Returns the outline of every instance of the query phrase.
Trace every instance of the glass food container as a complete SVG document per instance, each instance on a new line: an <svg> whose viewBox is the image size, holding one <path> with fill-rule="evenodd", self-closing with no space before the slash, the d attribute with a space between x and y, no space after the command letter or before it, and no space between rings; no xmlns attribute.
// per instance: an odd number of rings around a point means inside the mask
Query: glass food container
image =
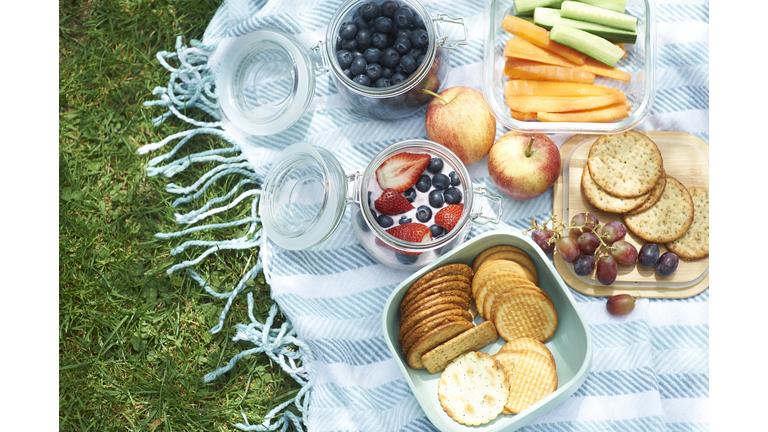
<svg viewBox="0 0 768 432"><path fill-rule="evenodd" d="M325 241L339 226L347 206L351 207L351 222L358 240L371 255L383 264L398 269L415 270L430 263L466 240L471 224L499 223L502 213L501 198L480 187L473 186L466 168L457 156L443 146L428 140L412 139L389 145L373 158L362 174L358 171L346 174L337 159L327 150L304 143L297 143L285 149L276 159L264 184L259 210L267 237L282 248L293 250L304 250ZM377 222L368 202L367 193L373 185L376 169L391 156L402 152L425 153L441 158L445 165L442 172L447 173L454 171L460 179L464 208L457 225L446 234L428 243L414 243L401 240L389 234ZM494 204L497 208L491 209L489 204Z"/></svg>
<svg viewBox="0 0 768 432"><path fill-rule="evenodd" d="M483 92L486 103L493 114L501 124L507 128L522 132L559 133L580 134L586 133L597 134L622 132L634 128L649 114L656 96L656 80L655 76L656 50L655 0L627 0L626 12L638 18L637 39L635 44L625 44L627 51L627 57L619 61L617 68L631 73L631 82L623 82L598 76L593 82L622 90L626 95L631 105L628 118L617 121L604 123L519 121L511 117L504 93L504 82L507 78L503 74L505 59L503 54L506 41L513 36L501 28L501 24L506 14L511 14L514 7L514 0L488 0L485 10Z"/></svg>
<svg viewBox="0 0 768 432"><path fill-rule="evenodd" d="M400 0L400 4L406 4L422 19L428 35L429 43L424 60L408 79L398 84L382 88L368 87L355 83L345 75L338 62L335 52L339 30L344 20L351 19L364 0L348 0L337 9L327 27L326 39L307 49L295 37L275 29L261 29L236 38L226 49L216 81L216 86L221 106L227 121L246 133L260 136L276 134L290 128L304 115L314 96L316 79L329 72L343 97L363 114L385 119L392 119L407 116L427 104L432 98L421 89L437 91L449 72L448 57L450 50L467 43L468 33L462 18L456 18L443 14L432 17L417 0ZM442 23L462 26L464 39L452 39L443 33Z"/></svg>

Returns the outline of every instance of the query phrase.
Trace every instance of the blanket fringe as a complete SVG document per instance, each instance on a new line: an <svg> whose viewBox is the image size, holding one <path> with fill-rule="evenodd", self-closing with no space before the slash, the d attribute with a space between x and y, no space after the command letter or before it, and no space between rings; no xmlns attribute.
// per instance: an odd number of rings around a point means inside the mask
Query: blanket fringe
<svg viewBox="0 0 768 432"><path fill-rule="evenodd" d="M180 140L170 151L150 160L146 171L149 176L161 175L171 178L196 163L215 162L217 166L204 174L192 185L185 187L172 183L166 185L167 192L181 196L171 205L175 208L199 199L207 189L224 177L234 175L244 177L229 192L210 200L200 207L182 214L175 214L176 222L181 225L192 225L237 206L245 200L251 200L250 216L230 222L193 226L176 232L155 234L160 239L180 238L199 232L248 225L248 229L243 236L235 239L210 241L188 240L171 250L171 255L178 255L191 246L207 248L194 259L181 262L167 270L168 275L182 269L212 297L227 300L218 318L218 324L210 329L210 333L218 333L223 327L226 317L236 298L246 287L248 281L254 279L262 271L270 280L268 242L261 228L258 207L260 194L259 177L250 167L238 144L223 130L218 99L214 90L214 77L208 66L208 58L216 48L191 39L190 46L183 45L182 38L177 37L175 52L161 52L157 54L158 60L171 74L168 86L155 88L153 94L159 96L158 100L145 102L144 106L161 106L167 109L162 115L153 119L153 123L158 126L173 115L196 128L173 134L158 142L145 145L137 150L142 155L162 148L175 140ZM203 376L205 382L212 381L233 368L238 361L248 356L263 353L274 361L302 387L294 398L279 405L270 411L261 424L251 425L243 412L244 422L235 424L240 430L255 431L286 431L291 423L300 432L308 422L308 403L315 376L314 359L310 348L298 339L291 323L287 320L277 329L271 327L279 310L277 303L271 305L265 324L261 324L253 314L253 293L247 293L249 324L236 324L237 333L233 341L247 341L256 346L235 355L225 366ZM229 292L218 292L192 268L207 257L222 250L244 250L258 247L260 252L257 261ZM230 143L230 147L210 150L174 159L179 151L191 138L202 134L217 136ZM212 122L198 121L181 113L190 108L198 108L217 120ZM287 409L292 404L296 406L300 416ZM168 62L173 58L180 64L176 68Z"/></svg>

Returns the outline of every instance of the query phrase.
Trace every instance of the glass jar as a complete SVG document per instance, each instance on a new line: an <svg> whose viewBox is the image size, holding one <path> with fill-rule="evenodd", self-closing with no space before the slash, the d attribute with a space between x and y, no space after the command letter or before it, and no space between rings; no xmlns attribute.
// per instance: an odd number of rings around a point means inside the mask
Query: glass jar
<svg viewBox="0 0 768 432"><path fill-rule="evenodd" d="M392 119L407 116L427 104L432 98L421 89L429 89L437 93L448 72L448 52L460 45L467 45L468 34L462 18L456 18L443 14L433 17L415 0L399 0L412 8L424 22L430 42L424 60L407 80L396 85L380 88L362 86L346 77L335 56L336 40L341 24L363 4L363 0L348 0L337 9L328 26L325 41L318 42L308 50L294 37L278 30L262 29L240 36L226 46L216 81L217 92L225 120L245 133L259 136L274 135L291 127L303 116L313 99L317 78L327 73L331 74L341 95L363 114L384 119ZM439 24L461 25L465 39L452 39L439 33Z"/></svg>
<svg viewBox="0 0 768 432"><path fill-rule="evenodd" d="M338 228L347 206L351 207L351 222L357 238L366 250L381 263L394 268L413 270L423 267L465 241L472 223L498 223L502 213L501 198L482 187L475 187L464 165L454 153L439 144L424 139L413 139L391 144L374 157L362 174L358 171L346 174L336 158L327 150L304 143L295 144L285 149L278 157L265 182L259 208L266 237L285 249L296 250L307 249L324 241ZM377 223L373 211L368 204L368 192L373 185L376 169L391 156L403 152L426 153L444 160L443 173L455 172L460 179L464 208L457 225L446 234L427 243L416 243L404 241L393 236ZM495 212L484 206L488 201L498 207Z"/></svg>

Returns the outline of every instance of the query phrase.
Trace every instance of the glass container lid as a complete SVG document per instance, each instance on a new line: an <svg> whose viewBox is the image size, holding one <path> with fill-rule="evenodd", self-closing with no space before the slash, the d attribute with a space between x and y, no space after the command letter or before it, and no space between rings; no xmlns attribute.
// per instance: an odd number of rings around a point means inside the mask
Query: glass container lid
<svg viewBox="0 0 768 432"><path fill-rule="evenodd" d="M315 78L309 54L294 37L276 30L263 29L238 37L228 48L223 57L221 68L216 81L221 107L226 117L238 128L247 133L260 136L273 135L287 129L296 123L305 113L314 94L315 86Z"/></svg>
<svg viewBox="0 0 768 432"><path fill-rule="evenodd" d="M335 231L342 219L346 208L347 186L346 177L337 159L327 150L304 143L297 143L288 147L279 154L271 169L265 182L259 208L264 228L268 238L283 248L291 250L302 250L313 246L325 240Z"/></svg>

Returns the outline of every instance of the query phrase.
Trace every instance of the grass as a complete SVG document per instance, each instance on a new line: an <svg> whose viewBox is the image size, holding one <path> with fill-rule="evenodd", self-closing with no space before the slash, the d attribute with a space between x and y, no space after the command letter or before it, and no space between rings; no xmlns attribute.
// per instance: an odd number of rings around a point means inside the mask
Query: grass
<svg viewBox="0 0 768 432"><path fill-rule="evenodd" d="M178 231L171 204L176 197L164 191L168 182L189 185L211 166L195 166L171 180L146 177L145 168L151 156L140 156L135 151L143 144L154 142L189 127L176 119L154 128L151 120L163 110L140 106L143 101L154 100L153 87L166 84L170 75L154 58L158 51L174 49L177 35L200 39L220 2L211 0L62 0L59 4L59 429L63 431L233 431L245 412L251 424L260 422L271 408L295 394L299 386L265 355L249 357L238 363L233 370L211 383L202 383L202 377L252 345L231 342L235 323L248 322L244 295L230 313L224 330L215 335L208 333L224 304L206 293L182 272L169 276L164 271L174 264L195 257L199 250L190 250L172 258L168 252L181 241L155 239L154 233ZM255 260L257 250L214 254L196 268L218 290L227 292ZM262 274L247 288L255 294L255 316L265 317L272 302ZM218 138L195 137L184 151L190 153L223 145ZM244 216L250 209L246 203L209 222L213 223ZM223 183L196 202L202 203L231 186ZM217 234L229 238L241 234L242 226Z"/></svg>

